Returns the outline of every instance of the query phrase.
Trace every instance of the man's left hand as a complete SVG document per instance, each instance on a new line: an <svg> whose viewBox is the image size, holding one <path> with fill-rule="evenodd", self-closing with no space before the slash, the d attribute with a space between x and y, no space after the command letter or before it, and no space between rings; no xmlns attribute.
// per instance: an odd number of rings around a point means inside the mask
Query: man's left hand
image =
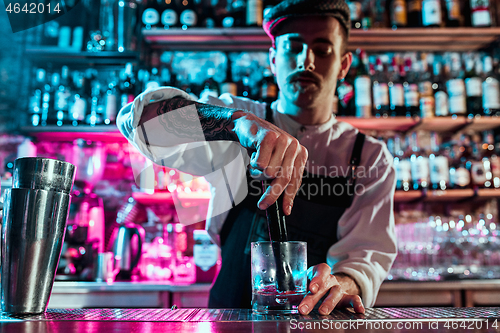
<svg viewBox="0 0 500 333"><path fill-rule="evenodd" d="M355 294L348 294L349 285L352 284L357 288L353 279L346 275L338 276L331 274L331 267L325 263L322 263L313 267L310 278L309 288L309 292L299 305L299 312L304 315L309 314L322 297L328 293L328 295L320 306L318 311L322 315L329 315L334 308L353 308L356 313L364 313L365 309L362 303L360 296Z"/></svg>

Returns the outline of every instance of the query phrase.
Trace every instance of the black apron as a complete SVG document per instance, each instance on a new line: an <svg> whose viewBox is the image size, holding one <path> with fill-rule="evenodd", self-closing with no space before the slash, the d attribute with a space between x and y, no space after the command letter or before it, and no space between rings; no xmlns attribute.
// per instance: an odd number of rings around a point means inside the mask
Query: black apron
<svg viewBox="0 0 500 333"><path fill-rule="evenodd" d="M345 210L351 205L353 199L355 181L354 172L359 163L365 135L358 133L351 156L350 165L352 171L348 177L330 177L311 174L305 171L301 187L295 198L291 215L286 217L286 225L289 240L307 241L307 260L309 267L326 262L327 251L337 240L337 224ZM222 266L216 280L210 291L209 308L251 308L251 288L250 243L257 241L269 241L269 236L265 211L258 209L257 203L262 193L261 181L253 179L247 174L247 179L249 192L246 198L229 212L220 233ZM268 103L266 115L266 121L273 122L272 111ZM311 189L315 189L316 195L312 195Z"/></svg>

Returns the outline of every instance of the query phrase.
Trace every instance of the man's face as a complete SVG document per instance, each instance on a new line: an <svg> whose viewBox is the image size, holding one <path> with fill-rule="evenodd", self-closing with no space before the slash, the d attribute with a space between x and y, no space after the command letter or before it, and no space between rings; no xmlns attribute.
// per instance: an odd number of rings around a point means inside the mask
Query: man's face
<svg viewBox="0 0 500 333"><path fill-rule="evenodd" d="M325 106L331 108L336 87L337 80L344 77L349 68L351 60L351 53L343 54L342 47L343 40L340 23L335 18L327 16L309 16L305 17L285 20L279 28L279 35L275 40L275 48L271 48L270 53L271 68L276 77L282 98L300 108L308 108Z"/></svg>

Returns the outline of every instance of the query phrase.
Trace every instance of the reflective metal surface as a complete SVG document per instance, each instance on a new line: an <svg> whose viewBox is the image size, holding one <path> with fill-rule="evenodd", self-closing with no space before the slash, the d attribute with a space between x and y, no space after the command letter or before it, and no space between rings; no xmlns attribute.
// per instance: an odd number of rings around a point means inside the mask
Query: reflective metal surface
<svg viewBox="0 0 500 333"><path fill-rule="evenodd" d="M42 190L24 189L10 189L7 196L5 215L5 222L2 226L2 307L4 311L16 313L39 313L45 310L48 302L61 250L69 207L70 197L67 193Z"/></svg>
<svg viewBox="0 0 500 333"><path fill-rule="evenodd" d="M2 289L2 310L9 313L40 313L46 310L52 287L57 266L61 251L70 202L70 193L73 183L75 167L69 163L52 159L27 157L16 160L14 164L13 187L6 192L4 210L4 221L2 225L1 259L2 269L1 285Z"/></svg>
<svg viewBox="0 0 500 333"><path fill-rule="evenodd" d="M73 185L75 170L75 165L62 161L52 159L36 157L17 158L14 163L12 188L39 189L45 190L60 191L69 194Z"/></svg>
<svg viewBox="0 0 500 333"><path fill-rule="evenodd" d="M364 315L352 313L346 310L341 311L335 310L328 316L321 316L316 311L307 316L295 314L279 315L255 315L248 309L200 309L180 308L175 310L167 309L49 309L44 313L36 315L21 315L0 313L0 319L35 321L111 321L174 322L231 322L264 321L289 321L293 319L308 321L321 321L325 320L338 321L360 320L375 321L446 321L466 319L470 321L496 318L500 318L500 307L462 308L444 307L440 308L369 308Z"/></svg>

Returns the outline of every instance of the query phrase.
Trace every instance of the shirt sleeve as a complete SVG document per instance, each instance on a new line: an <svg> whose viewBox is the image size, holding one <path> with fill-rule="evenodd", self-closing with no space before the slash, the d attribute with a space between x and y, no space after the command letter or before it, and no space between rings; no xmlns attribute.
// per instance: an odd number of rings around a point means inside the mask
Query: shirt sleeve
<svg viewBox="0 0 500 333"><path fill-rule="evenodd" d="M355 195L352 205L346 210L339 221L338 232L339 241L329 248L327 262L332 268L333 273L341 272L349 275L356 281L360 288L364 305L370 308L374 305L380 286L386 277L397 253L393 207L393 200L395 188L395 173L392 156L387 149L385 144L375 143L380 149L371 149L363 156L369 161L358 167ZM375 139L367 137L373 143Z"/></svg>

